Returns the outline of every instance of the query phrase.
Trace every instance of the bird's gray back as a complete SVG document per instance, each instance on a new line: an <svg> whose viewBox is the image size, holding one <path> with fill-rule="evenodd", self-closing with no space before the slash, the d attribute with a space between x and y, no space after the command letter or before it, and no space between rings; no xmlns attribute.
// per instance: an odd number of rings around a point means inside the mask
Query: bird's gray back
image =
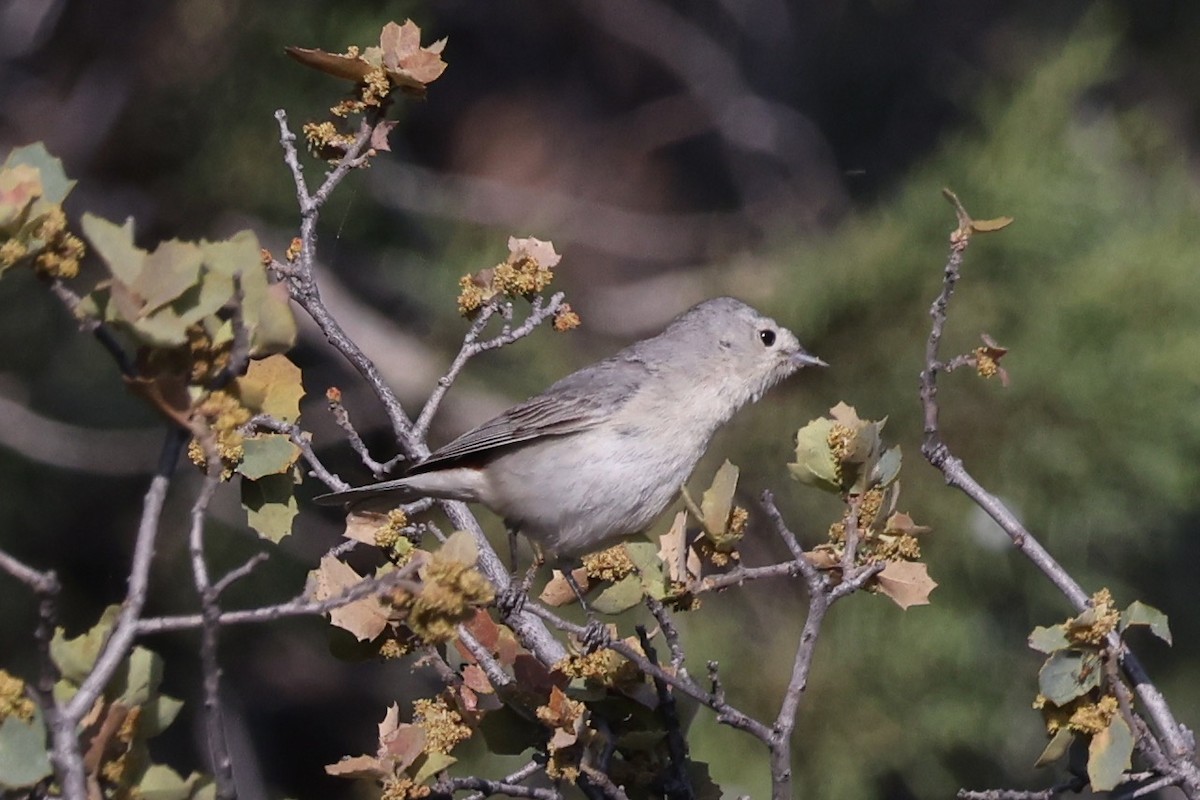
<svg viewBox="0 0 1200 800"><path fill-rule="evenodd" d="M478 458L486 460L499 451L546 436L559 436L588 429L604 421L626 404L651 372L646 364L628 349L565 377L541 393L456 438L410 469L409 475L442 468L457 462L468 462Z"/></svg>

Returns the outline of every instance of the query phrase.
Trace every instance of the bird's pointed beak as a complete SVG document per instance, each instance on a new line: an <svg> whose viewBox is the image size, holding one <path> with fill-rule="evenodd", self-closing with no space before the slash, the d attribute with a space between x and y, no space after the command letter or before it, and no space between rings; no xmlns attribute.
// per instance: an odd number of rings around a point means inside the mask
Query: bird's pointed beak
<svg viewBox="0 0 1200 800"><path fill-rule="evenodd" d="M791 357L792 362L799 368L807 367L811 366L828 367L828 363L814 355L813 355L802 349L798 349Z"/></svg>

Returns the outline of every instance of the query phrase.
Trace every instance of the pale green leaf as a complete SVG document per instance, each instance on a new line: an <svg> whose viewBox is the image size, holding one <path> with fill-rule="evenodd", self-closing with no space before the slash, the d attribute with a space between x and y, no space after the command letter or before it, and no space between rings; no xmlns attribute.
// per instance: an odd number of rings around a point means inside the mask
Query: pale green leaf
<svg viewBox="0 0 1200 800"><path fill-rule="evenodd" d="M801 482L829 492L840 493L842 488L838 478L838 465L828 444L828 438L834 422L824 417L812 421L798 431L796 437L795 462L789 463L788 468L793 478Z"/></svg>
<svg viewBox="0 0 1200 800"><path fill-rule="evenodd" d="M247 513L247 523L264 538L276 543L291 533L293 520L300 513L294 494L295 480L288 474L281 475L268 475L258 480L242 479L242 503Z"/></svg>
<svg viewBox="0 0 1200 800"><path fill-rule="evenodd" d="M1158 609L1138 601L1134 601L1121 615L1120 624L1120 629L1122 633L1129 627L1135 625L1148 626L1151 633L1158 637L1169 645L1173 644L1167 616Z"/></svg>
<svg viewBox="0 0 1200 800"><path fill-rule="evenodd" d="M152 764L146 770L136 788L136 793L141 800L199 800L211 791L213 784L210 778L193 771L186 780L168 766Z"/></svg>
<svg viewBox="0 0 1200 800"><path fill-rule="evenodd" d="M92 248L103 260L114 277L128 286L132 286L140 276L147 253L135 246L133 240L133 220L128 218L122 227L88 212L81 217L81 227Z"/></svg>
<svg viewBox="0 0 1200 800"><path fill-rule="evenodd" d="M1066 634L1066 629L1063 624L1046 627L1037 626L1027 639L1029 647L1040 652L1047 654L1066 649L1071 646Z"/></svg>
<svg viewBox="0 0 1200 800"><path fill-rule="evenodd" d="M1102 672L1100 660L1095 654L1084 654L1075 652L1057 651L1050 655L1039 672L1039 692L1057 706L1061 706L1099 686Z"/></svg>
<svg viewBox="0 0 1200 800"><path fill-rule="evenodd" d="M456 758L447 754L435 752L428 752L423 759L418 759L413 766L418 766L412 778L415 784L421 784L433 777L438 773L447 769L457 762Z"/></svg>
<svg viewBox="0 0 1200 800"><path fill-rule="evenodd" d="M266 476L287 473L300 456L300 450L285 434L263 433L248 437L243 441L244 457L237 468L237 472L251 480L258 480Z"/></svg>
<svg viewBox="0 0 1200 800"><path fill-rule="evenodd" d="M32 786L51 774L52 770L47 749L46 730L39 711L35 713L34 719L27 723L14 716L7 717L0 724L0 788L15 789Z"/></svg>
<svg viewBox="0 0 1200 800"><path fill-rule="evenodd" d="M50 154L41 141L13 149L3 164L3 168L10 168L25 164L38 170L42 189L42 198L46 204L60 205L76 184L76 181L67 178L61 160Z"/></svg>
<svg viewBox="0 0 1200 800"><path fill-rule="evenodd" d="M1058 761L1067 754L1076 735L1067 726L1060 728L1050 740L1033 766L1040 768Z"/></svg>
<svg viewBox="0 0 1200 800"><path fill-rule="evenodd" d="M1119 714L1114 716L1108 727L1093 736L1090 743L1087 770L1091 788L1099 793L1113 790L1121 781L1122 776L1131 766L1131 758L1134 745L1134 738L1125 720Z"/></svg>
<svg viewBox="0 0 1200 800"><path fill-rule="evenodd" d="M156 693L162 677L162 661L158 655L143 647L137 645L114 674L111 685L112 697L127 707L140 706L148 702Z"/></svg>
<svg viewBox="0 0 1200 800"><path fill-rule="evenodd" d="M639 604L642 600L644 593L641 578L637 575L628 575L605 589L590 604L593 610L606 614L618 614Z"/></svg>
<svg viewBox="0 0 1200 800"><path fill-rule="evenodd" d="M146 257L140 274L130 287L145 301L145 312L151 312L178 298L188 289L199 282L202 260L201 251L195 244L172 240L162 243Z"/></svg>
<svg viewBox="0 0 1200 800"><path fill-rule="evenodd" d="M900 447L897 445L884 452L875 465L871 477L871 484L886 487L892 484L898 476L901 468L902 457Z"/></svg>
<svg viewBox="0 0 1200 800"><path fill-rule="evenodd" d="M119 607L115 605L106 608L98 622L84 634L71 639L66 638L63 629L57 629L50 645L51 656L58 667L63 678L78 685L90 674L92 668L119 614Z"/></svg>

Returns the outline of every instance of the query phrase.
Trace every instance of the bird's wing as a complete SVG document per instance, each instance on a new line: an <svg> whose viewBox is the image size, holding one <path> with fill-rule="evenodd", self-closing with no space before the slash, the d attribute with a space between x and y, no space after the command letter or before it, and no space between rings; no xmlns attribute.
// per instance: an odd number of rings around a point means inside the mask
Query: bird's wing
<svg viewBox="0 0 1200 800"><path fill-rule="evenodd" d="M506 411L497 417L465 433L437 450L426 459L410 469L408 474L415 474L445 467L472 456L480 455L545 436L558 436L591 428L611 415L628 401L645 379L650 371L640 359L617 356L571 374L550 387L544 392Z"/></svg>

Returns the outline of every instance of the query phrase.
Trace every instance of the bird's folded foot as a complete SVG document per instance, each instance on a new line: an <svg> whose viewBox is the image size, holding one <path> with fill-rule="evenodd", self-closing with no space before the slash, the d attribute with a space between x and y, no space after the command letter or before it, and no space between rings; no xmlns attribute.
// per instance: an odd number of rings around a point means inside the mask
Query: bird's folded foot
<svg viewBox="0 0 1200 800"><path fill-rule="evenodd" d="M608 627L605 623L589 614L590 619L586 626L580 642L586 654L590 654L607 646L612 640Z"/></svg>
<svg viewBox="0 0 1200 800"><path fill-rule="evenodd" d="M497 594L496 601L496 606L502 617L508 617L518 613L522 610L527 599L537 567L536 563L530 567L523 578L518 581L514 577L506 587Z"/></svg>

